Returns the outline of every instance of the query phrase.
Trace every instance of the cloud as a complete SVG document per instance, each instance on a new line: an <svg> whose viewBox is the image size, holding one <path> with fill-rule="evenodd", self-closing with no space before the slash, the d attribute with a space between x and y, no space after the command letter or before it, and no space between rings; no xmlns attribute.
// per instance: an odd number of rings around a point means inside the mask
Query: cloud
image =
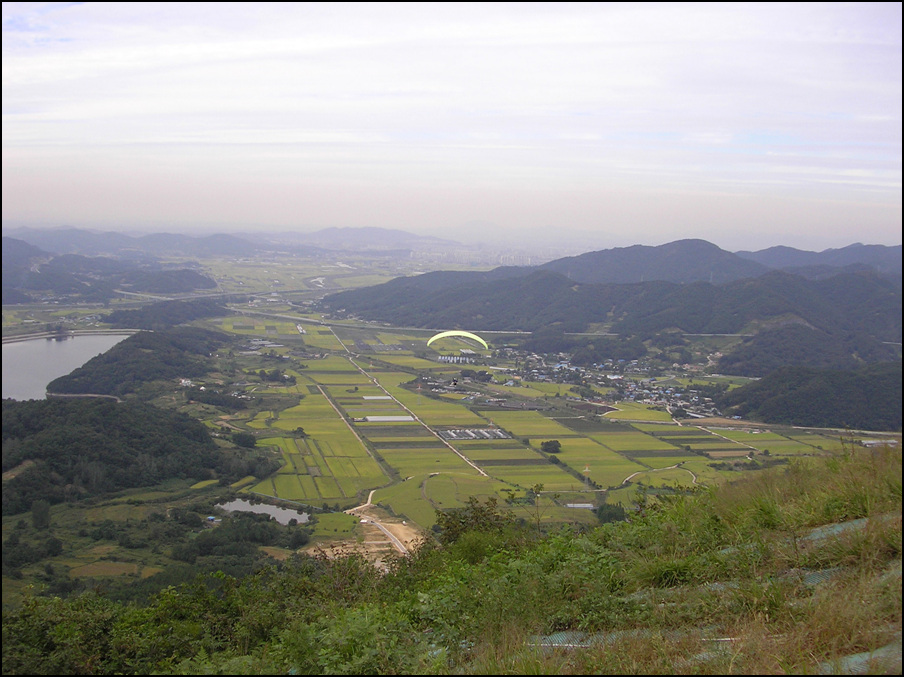
<svg viewBox="0 0 904 677"><path fill-rule="evenodd" d="M231 213L259 213L280 224L366 225L373 213L425 230L438 222L492 221L510 230L541 217L562 227L605 230L599 214L618 214L622 228L636 219L664 237L696 236L675 227L699 228L724 220L724 207L706 212L712 194L723 195L746 223L744 193L778 204L792 191L803 206L823 197L826 181L849 203L881 201L886 207L871 227L885 242L900 241L901 101L901 7L895 4L532 4L522 5L472 4L161 3L3 3L4 221L43 213L45 219L137 221L203 219L213 205L174 186L214 180L235 187L248 205ZM680 209L695 214L692 220L662 212L658 221L645 205L684 190ZM300 220L292 193L301 179L320 186L305 197L304 208L319 220ZM101 181L112 177L135 201L103 203ZM820 233L825 211L812 208L812 219L792 222ZM769 238L789 231L790 219L775 213ZM85 189L57 193L62 171ZM430 215L430 201L446 210L440 218Z"/></svg>

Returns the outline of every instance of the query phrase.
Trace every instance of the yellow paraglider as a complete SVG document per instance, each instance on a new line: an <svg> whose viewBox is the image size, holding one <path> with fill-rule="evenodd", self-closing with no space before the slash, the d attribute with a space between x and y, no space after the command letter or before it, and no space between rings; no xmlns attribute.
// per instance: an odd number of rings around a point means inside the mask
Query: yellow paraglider
<svg viewBox="0 0 904 677"><path fill-rule="evenodd" d="M438 333L432 337L427 342L427 346L438 339L453 336L458 336L468 338L476 341L483 345L485 349L489 348L487 343L480 337L470 332L459 330L451 330Z"/></svg>

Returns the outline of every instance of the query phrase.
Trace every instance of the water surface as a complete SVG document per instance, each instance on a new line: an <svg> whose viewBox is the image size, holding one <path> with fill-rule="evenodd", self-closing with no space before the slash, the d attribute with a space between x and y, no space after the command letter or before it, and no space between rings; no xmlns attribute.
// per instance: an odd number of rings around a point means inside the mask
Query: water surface
<svg viewBox="0 0 904 677"><path fill-rule="evenodd" d="M105 352L127 337L127 335L79 335L60 340L42 338L2 344L2 397L19 400L40 399L46 398L46 384L59 377L68 374L94 357Z"/></svg>

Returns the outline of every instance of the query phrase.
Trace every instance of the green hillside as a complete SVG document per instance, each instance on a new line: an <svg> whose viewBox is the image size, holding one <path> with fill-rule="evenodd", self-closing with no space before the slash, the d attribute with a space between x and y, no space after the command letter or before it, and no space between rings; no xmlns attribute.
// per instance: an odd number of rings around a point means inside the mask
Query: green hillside
<svg viewBox="0 0 904 677"><path fill-rule="evenodd" d="M412 556L395 562L385 574L357 557L297 556L241 579L218 574L159 593L146 605L126 605L91 592L68 600L34 595L2 617L4 674L760 674L864 672L895 675L901 668L901 455L898 450L848 450L832 458L802 460L720 488L639 503L629 520L539 535L532 524L521 525L494 504L472 501L464 508L440 516L439 544L426 543Z"/></svg>
<svg viewBox="0 0 904 677"><path fill-rule="evenodd" d="M873 430L902 430L902 366L901 361L871 365L849 372L810 369L805 367L785 367L760 380L726 393L720 403L727 413L770 423L782 423L814 427L828 427Z"/></svg>
<svg viewBox="0 0 904 677"><path fill-rule="evenodd" d="M239 462L239 453L217 448L204 425L188 416L133 401L118 403L110 399L79 398L19 401L2 400L3 466L3 515L12 515L27 512L37 500L51 504L83 500L127 488L149 486L174 478L202 480L218 477L232 477L233 481L248 473L253 464Z"/></svg>

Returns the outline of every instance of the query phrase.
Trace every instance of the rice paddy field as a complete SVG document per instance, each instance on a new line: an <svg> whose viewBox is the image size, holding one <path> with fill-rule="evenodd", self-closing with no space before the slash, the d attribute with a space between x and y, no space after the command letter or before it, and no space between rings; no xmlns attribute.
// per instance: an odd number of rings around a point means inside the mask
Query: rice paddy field
<svg viewBox="0 0 904 677"><path fill-rule="evenodd" d="M549 439L574 436L575 432L538 412L532 411L510 411L488 410L480 413L503 429L508 431L516 437L540 438Z"/></svg>
<svg viewBox="0 0 904 677"><path fill-rule="evenodd" d="M580 472L603 488L620 486L632 473L645 470L643 466L622 455L608 449L593 440L585 438L577 438L561 441L563 450L557 455L560 460Z"/></svg>
<svg viewBox="0 0 904 677"><path fill-rule="evenodd" d="M491 464L483 466L484 471L493 478L500 480L522 490L528 489L538 484L542 484L545 490L556 491L573 489L582 486L581 481L558 466L547 463L529 465Z"/></svg>
<svg viewBox="0 0 904 677"><path fill-rule="evenodd" d="M435 522L434 510L464 505L470 496L502 496L509 490L519 494L540 483L545 491L585 497L581 502L619 501L641 486L657 490L721 481L731 473L711 468L710 463L746 457L752 452L768 449L773 456L814 453L837 445L831 437L806 431L780 432L746 428L679 426L663 413L630 402L619 412L629 424L614 430L599 426L568 427L569 418L552 419L540 412L494 409L470 410L466 400L439 399L401 386L415 378L406 368L421 368L420 358L402 354L372 362L335 355L311 361L298 374L299 386L267 389L299 396L298 404L279 410L262 410L246 421L247 428L263 435L258 443L278 448L285 464L274 476L246 486L246 490L302 503L353 505L375 488L374 500L427 528ZM489 428L508 430L510 439L452 439L447 442L486 473L486 478L441 440L433 431ZM533 391L532 397L548 396L564 386L536 384L541 387L493 386L498 390ZM554 465L538 452L541 442L555 439L563 446ZM549 512L553 515L577 513L561 506ZM298 428L303 428L308 437L290 436ZM592 490L587 479L605 491ZM393 360L400 370L386 366ZM373 457L378 454L383 466Z"/></svg>
<svg viewBox="0 0 904 677"><path fill-rule="evenodd" d="M678 449L675 445L668 441L652 435L639 432L627 432L625 433L592 433L588 436L594 440L612 450L618 452L655 451L666 451Z"/></svg>
<svg viewBox="0 0 904 677"><path fill-rule="evenodd" d="M386 462L399 472L401 477L407 477L412 475L423 474L425 470L432 472L459 472L469 474L477 474L477 471L467 464L462 458L446 447L430 447L428 448L396 449L381 449L380 453Z"/></svg>
<svg viewBox="0 0 904 677"><path fill-rule="evenodd" d="M636 455L632 454L631 458L637 462L655 469L665 468L673 466L679 463L683 463L698 460L698 456L689 455L667 456L654 456Z"/></svg>
<svg viewBox="0 0 904 677"><path fill-rule="evenodd" d="M280 437L259 439L259 444L279 448L285 463L277 474L247 488L248 492L274 496L281 499L311 504L325 502L347 504L350 498L354 504L359 501L358 493L389 482L388 478L377 463L351 431L336 425L321 424L308 426L310 436L302 439Z"/></svg>
<svg viewBox="0 0 904 677"><path fill-rule="evenodd" d="M608 412L604 415L606 419L640 421L660 421L667 422L672 420L671 416L668 412L655 410L643 405L630 402L620 402L615 405L616 410Z"/></svg>
<svg viewBox="0 0 904 677"><path fill-rule="evenodd" d="M841 450L841 440L824 431L744 425L678 425L669 414L636 402L618 402L618 409L599 417L562 407L572 386L546 382L512 381L500 370L486 386L485 394L542 401L550 415L530 409L474 407L472 398L460 392L437 394L409 386L421 374L443 375L461 372L462 365L431 360L414 354L428 338L425 333L388 331L369 326L335 325L336 332L300 315L298 322L247 315L218 320L221 329L283 345L262 347L294 359L283 370L296 379L296 384L254 383L247 388L252 395L278 395L272 405L212 421L256 434L258 446L273 448L283 461L280 470L267 478L244 478L235 488L303 504L349 507L362 503L373 489L373 501L427 529L435 523L435 510L464 506L469 498L520 496L539 483L550 503L542 519L593 520L591 510L565 507L566 500L551 498L555 493L576 504L628 503L643 486L653 493L738 478L738 467L726 462L768 452L771 457L809 455ZM440 432L495 429L507 431L511 438L441 439ZM558 440L562 447L552 463L539 447L546 440ZM272 363L250 354L253 374ZM453 355L460 349L459 340L437 346ZM299 362L295 351L302 342L308 354ZM364 355L345 352L352 345Z"/></svg>
<svg viewBox="0 0 904 677"><path fill-rule="evenodd" d="M694 484L694 476L690 471L678 468L669 468L664 470L656 471L643 472L633 477L631 482L642 485L653 487L691 488Z"/></svg>
<svg viewBox="0 0 904 677"><path fill-rule="evenodd" d="M303 337L305 345L309 347L309 349L331 351L343 351L344 347L332 330L316 327L311 327Z"/></svg>
<svg viewBox="0 0 904 677"><path fill-rule="evenodd" d="M455 403L438 400L400 388L387 388L391 394L408 409L417 413L418 418L428 426L459 427L481 427L487 424L485 420L467 408Z"/></svg>
<svg viewBox="0 0 904 677"><path fill-rule="evenodd" d="M480 465L487 464L492 465L501 462L539 462L546 463L545 459L534 450L519 444L503 447L494 447L488 444L461 442L453 442L453 446L463 454Z"/></svg>

